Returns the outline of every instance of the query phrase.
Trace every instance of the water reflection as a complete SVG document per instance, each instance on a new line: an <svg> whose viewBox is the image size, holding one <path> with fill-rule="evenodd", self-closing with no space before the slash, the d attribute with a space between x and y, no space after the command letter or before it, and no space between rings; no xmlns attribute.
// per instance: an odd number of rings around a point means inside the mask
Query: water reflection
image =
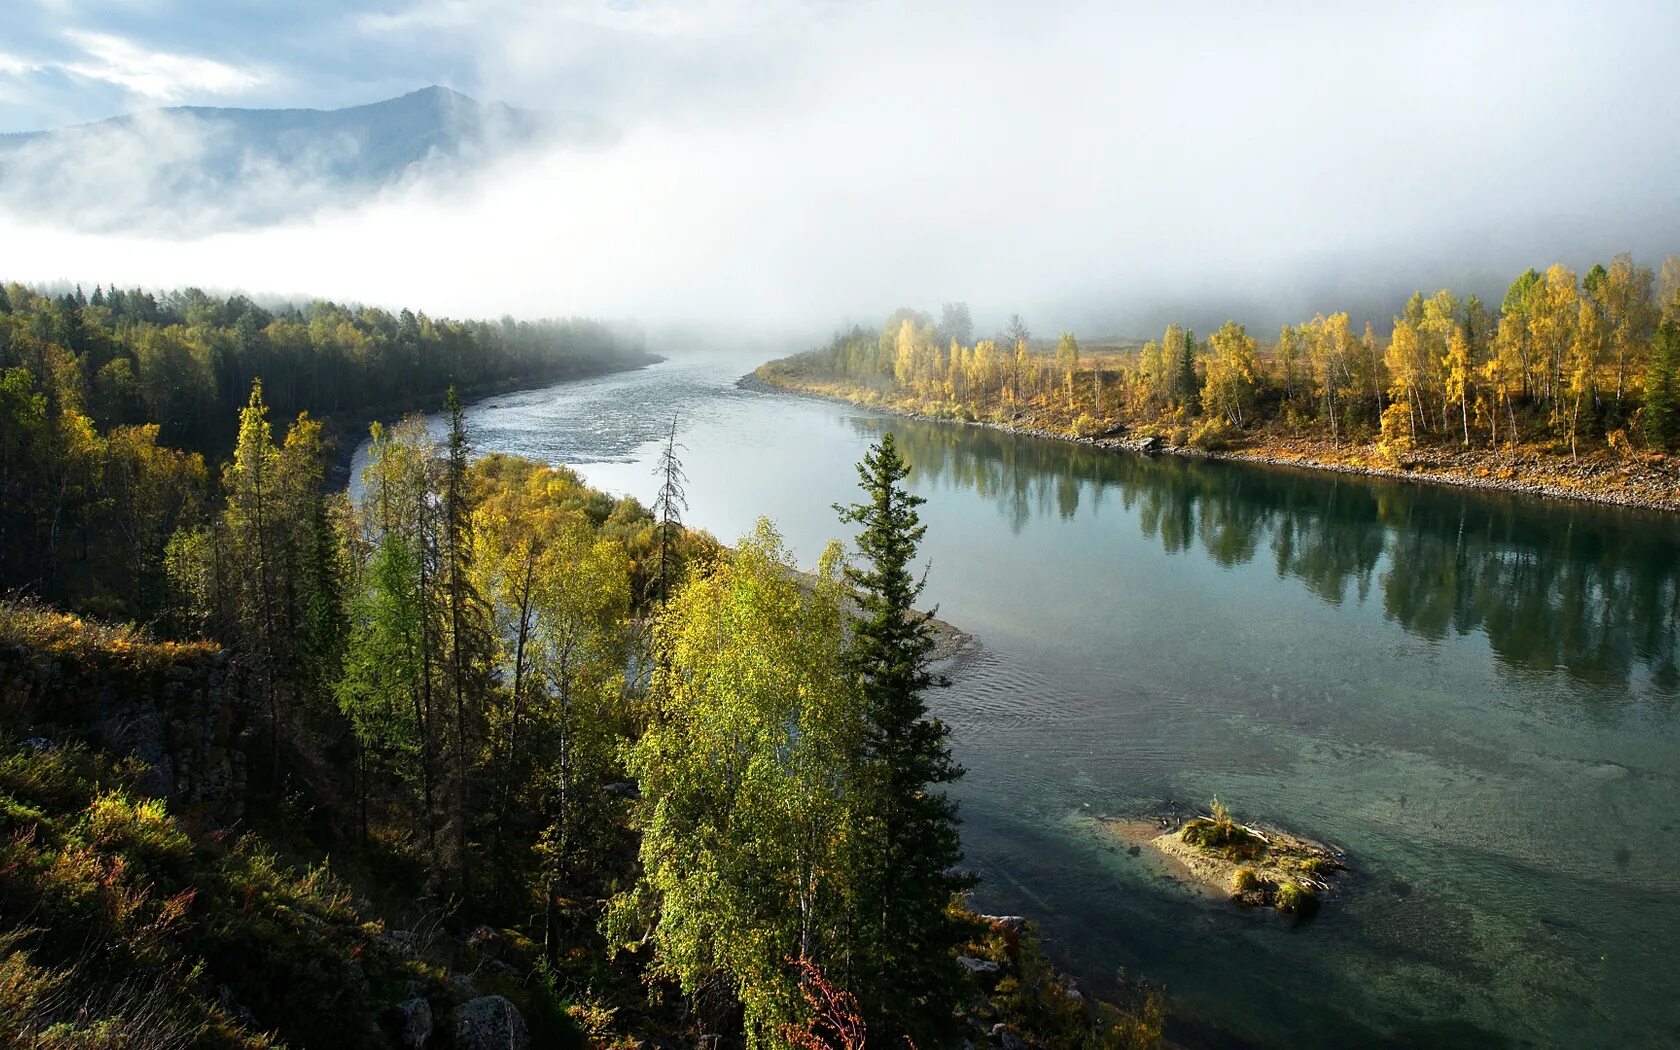
<svg viewBox="0 0 1680 1050"><path fill-rule="evenodd" d="M865 437L892 428L924 486L969 488L996 505L1015 534L1040 515L1070 519L1112 501L1168 554L1195 551L1224 566L1247 565L1268 550L1279 577L1295 579L1325 603L1367 602L1376 586L1384 615L1418 637L1438 641L1451 635L1482 634L1504 668L1564 674L1583 684L1627 688L1637 674L1648 678L1650 692L1673 697L1680 688L1676 649L1680 615L1680 535L1669 520L1649 514L1378 480L1169 457L1153 459L1088 446L1027 439L991 430L907 420L854 417L853 426Z"/></svg>

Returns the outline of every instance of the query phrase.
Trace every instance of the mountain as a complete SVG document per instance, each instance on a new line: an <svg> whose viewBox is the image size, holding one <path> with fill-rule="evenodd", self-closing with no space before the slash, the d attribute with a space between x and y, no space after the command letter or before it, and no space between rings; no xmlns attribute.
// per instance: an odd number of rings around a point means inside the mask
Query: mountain
<svg viewBox="0 0 1680 1050"><path fill-rule="evenodd" d="M149 110L61 129L0 135L0 209L61 219L83 229L112 229L159 224L174 232L266 224L356 199L385 187L422 176L464 176L509 153L558 144L586 145L606 138L606 128L586 116L524 109L497 102L482 102L444 87L433 86L387 100L334 110L177 107Z"/></svg>

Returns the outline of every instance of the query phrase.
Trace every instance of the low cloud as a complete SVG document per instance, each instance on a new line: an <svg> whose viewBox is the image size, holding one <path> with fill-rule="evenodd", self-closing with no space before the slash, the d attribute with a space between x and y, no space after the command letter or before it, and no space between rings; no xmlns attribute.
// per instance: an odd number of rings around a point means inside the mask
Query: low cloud
<svg viewBox="0 0 1680 1050"><path fill-rule="evenodd" d="M148 221L161 191L211 216L228 205L192 183L193 136L102 144L107 159L74 176L114 203L95 225L15 212L0 219L11 277L298 292L471 315L572 313L816 333L846 321L876 321L894 306L968 299L984 329L1019 309L1041 333L1068 326L1094 334L1146 334L1171 315L1204 325L1227 314L1258 327L1342 307L1382 322L1411 288L1452 284L1489 295L1523 267L1561 260L1583 268L1622 249L1653 259L1678 248L1680 103L1664 90L1680 15L1665 5L1524 4L1521 12L1449 4L1353 9L1213 3L1191 15L1148 5L814 4L800 23L750 7L692 21L637 5L637 22L561 18L529 4L461 32L494 95L558 109L577 105L567 76L586 82L623 133L616 141L490 160L471 178L414 178L354 204L287 172L242 172L238 210L281 201L274 224L236 231L214 222L167 234ZM397 45L458 9L437 2L362 28ZM147 153L178 165L136 197L120 188L125 170L147 171ZM580 23L602 41L635 48L580 57ZM665 69L648 70L648 54L670 57Z"/></svg>

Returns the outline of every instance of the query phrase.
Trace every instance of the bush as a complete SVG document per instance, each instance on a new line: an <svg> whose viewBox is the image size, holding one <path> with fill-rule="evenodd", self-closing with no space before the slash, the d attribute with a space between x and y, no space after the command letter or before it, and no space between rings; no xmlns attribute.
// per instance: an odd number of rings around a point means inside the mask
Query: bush
<svg viewBox="0 0 1680 1050"><path fill-rule="evenodd" d="M1388 405L1382 414L1380 431L1382 443L1387 447L1398 450L1409 449L1412 445L1412 420L1410 407L1407 403L1397 401Z"/></svg>
<svg viewBox="0 0 1680 1050"><path fill-rule="evenodd" d="M1233 873L1230 882L1230 892L1232 896L1240 896L1258 889L1260 885L1260 880L1253 867L1245 865L1236 869Z"/></svg>
<svg viewBox="0 0 1680 1050"><path fill-rule="evenodd" d="M1216 451L1229 447L1237 433L1223 418L1210 416L1198 421L1188 433L1188 443L1193 447L1207 451Z"/></svg>
<svg viewBox="0 0 1680 1050"><path fill-rule="evenodd" d="M1181 840L1199 848L1219 852L1231 859L1252 859L1264 852L1265 844L1247 829L1233 820L1227 810L1216 797L1211 804L1211 817L1198 817L1186 822L1180 833Z"/></svg>
<svg viewBox="0 0 1680 1050"><path fill-rule="evenodd" d="M1305 917L1315 911L1318 905L1318 899L1316 893L1308 887L1291 880L1282 883L1278 886L1275 898L1275 906L1280 911Z"/></svg>

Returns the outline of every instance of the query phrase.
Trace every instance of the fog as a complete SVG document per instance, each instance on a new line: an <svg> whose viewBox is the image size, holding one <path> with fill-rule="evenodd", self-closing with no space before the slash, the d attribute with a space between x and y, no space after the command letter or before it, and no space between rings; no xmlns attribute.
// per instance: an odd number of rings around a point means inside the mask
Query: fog
<svg viewBox="0 0 1680 1050"><path fill-rule="evenodd" d="M577 314L801 338L880 318L896 306L968 300L983 331L1019 310L1038 334L1069 327L1089 336L1149 334L1174 317L1202 327L1231 316L1259 330L1335 308L1384 322L1412 289L1450 286L1496 298L1518 270L1561 260L1580 269L1625 249L1652 264L1680 248L1680 102L1671 86L1680 9L1671 4L1351 5L1158 4L814 3L798 7L505 4L480 10L440 1L357 23L381 47L442 40L475 71L460 90L529 107L590 112L617 130L609 141L504 157L469 179L410 180L351 203L266 172L231 203L184 179L161 207L155 181L160 166L200 148L189 125L98 151L67 176L87 199L120 203L97 223L45 206L0 214L0 277L243 290L410 306L457 316ZM238 213L268 206L285 218L256 228L231 228Z"/></svg>

